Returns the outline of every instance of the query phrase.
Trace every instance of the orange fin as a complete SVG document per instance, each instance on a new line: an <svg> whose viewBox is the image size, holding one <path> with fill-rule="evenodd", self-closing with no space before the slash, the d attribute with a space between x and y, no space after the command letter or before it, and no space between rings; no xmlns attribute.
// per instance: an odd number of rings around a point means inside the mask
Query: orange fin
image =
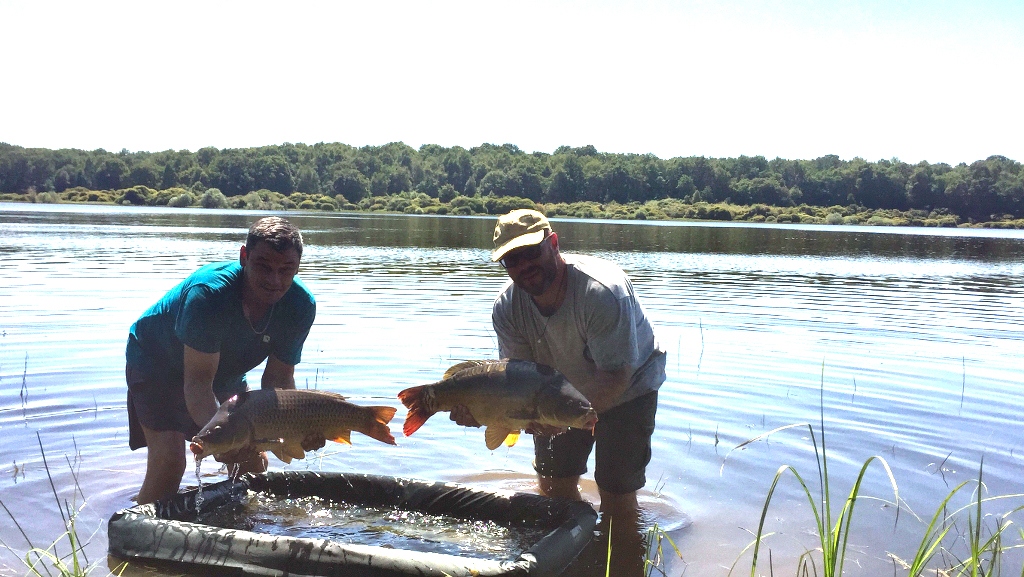
<svg viewBox="0 0 1024 577"><path fill-rule="evenodd" d="M345 431L340 431L338 435L330 440L343 444L352 445L350 438L351 430L343 430Z"/></svg>
<svg viewBox="0 0 1024 577"><path fill-rule="evenodd" d="M388 424L397 412L397 408L386 406L372 406L368 408L373 412L375 421L381 424Z"/></svg>
<svg viewBox="0 0 1024 577"><path fill-rule="evenodd" d="M507 447L511 447L515 445L518 440L520 436L520 431L516 431L508 434L504 441L504 442Z"/></svg>
<svg viewBox="0 0 1024 577"><path fill-rule="evenodd" d="M372 406L367 408L373 415L374 421L364 433L368 436L382 442L393 445L398 445L392 435L388 424L397 412L397 408L384 406Z"/></svg>
<svg viewBox="0 0 1024 577"><path fill-rule="evenodd" d="M426 385L406 389L398 393L399 398L405 407L409 408L403 427L403 433L408 437L421 427L434 413L433 411L428 411L424 408L423 397L426 391Z"/></svg>
<svg viewBox="0 0 1024 577"><path fill-rule="evenodd" d="M512 446L518 438L519 434L519 430L511 430L500 425L490 425L485 430L485 443L488 449L493 451L504 443L508 446ZM509 439L513 439L511 443L508 442Z"/></svg>

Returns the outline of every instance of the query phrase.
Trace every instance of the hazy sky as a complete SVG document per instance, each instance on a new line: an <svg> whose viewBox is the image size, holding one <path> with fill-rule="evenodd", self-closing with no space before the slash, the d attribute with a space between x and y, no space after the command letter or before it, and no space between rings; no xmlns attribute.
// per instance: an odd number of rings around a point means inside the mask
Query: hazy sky
<svg viewBox="0 0 1024 577"><path fill-rule="evenodd" d="M0 141L27 147L148 150L248 147L284 143L341 142L358 146L400 141L415 147L429 143L447 146L513 143L528 152L591 144L602 152L652 153L660 157L761 155L809 159L827 154L876 160L896 157L908 162L971 162L997 153L1024 162L1024 0L906 1L526 1L197 2L0 1Z"/></svg>

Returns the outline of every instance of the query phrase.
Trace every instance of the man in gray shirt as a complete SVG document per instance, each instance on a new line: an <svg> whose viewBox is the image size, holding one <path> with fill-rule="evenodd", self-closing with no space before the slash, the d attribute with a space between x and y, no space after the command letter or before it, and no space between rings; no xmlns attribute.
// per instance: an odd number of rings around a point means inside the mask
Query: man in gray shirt
<svg viewBox="0 0 1024 577"><path fill-rule="evenodd" d="M645 469L650 460L658 391L665 378L666 359L627 276L615 264L595 257L560 254L557 236L544 216L537 211L521 209L500 217L495 228L492 260L500 262L511 278L494 301L492 319L501 357L533 361L556 368L589 400L600 417L594 432L572 429L566 431L534 430L535 465L542 494L581 501L578 485L580 475L586 472L590 452L596 446L595 479L599 489L603 516L627 515L635 520L637 509L636 492L646 484ZM477 424L467 412L452 411L452 419L463 425Z"/></svg>

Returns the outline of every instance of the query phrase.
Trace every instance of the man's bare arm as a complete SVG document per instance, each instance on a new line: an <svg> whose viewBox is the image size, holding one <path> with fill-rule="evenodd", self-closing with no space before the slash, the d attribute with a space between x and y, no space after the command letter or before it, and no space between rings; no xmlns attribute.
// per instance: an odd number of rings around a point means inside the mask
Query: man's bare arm
<svg viewBox="0 0 1024 577"><path fill-rule="evenodd" d="M294 371L295 367L280 360L272 354L268 357L261 381L261 388L266 389L276 388L279 389L295 389Z"/></svg>
<svg viewBox="0 0 1024 577"><path fill-rule="evenodd" d="M613 406L615 402L626 390L629 386L631 381L630 367L626 366L612 371L605 371L600 369L593 363L587 362L590 375L586 382L573 384L591 403L592 407L600 414Z"/></svg>
<svg viewBox="0 0 1024 577"><path fill-rule="evenodd" d="M219 353L207 353L201 352L186 345L184 349L184 395L187 409L194 422L201 427L205 426L212 418L217 411L219 405L213 392L213 383L219 362Z"/></svg>

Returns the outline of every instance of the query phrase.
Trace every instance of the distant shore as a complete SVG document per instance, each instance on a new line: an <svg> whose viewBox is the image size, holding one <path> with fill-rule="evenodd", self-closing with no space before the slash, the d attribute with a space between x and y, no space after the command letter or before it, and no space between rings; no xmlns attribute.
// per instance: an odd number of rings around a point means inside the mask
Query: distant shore
<svg viewBox="0 0 1024 577"><path fill-rule="evenodd" d="M741 205L724 202L710 203L701 201L689 203L678 199L666 199L627 203L582 201L569 203L538 203L521 197L457 196L445 201L417 192L404 192L364 198L356 204L321 194L294 193L287 195L266 190L230 197L213 188L197 193L180 187L158 191L140 185L129 189L99 191L77 188L59 192L0 193L0 202L89 204L263 210L334 211L449 215L457 216L502 214L516 208L535 208L550 217L631 220L661 220L801 224L1024 229L1024 219L1007 218L995 221L963 222L959 216L943 210L926 210L871 209L856 205L821 207L802 204L798 206Z"/></svg>

